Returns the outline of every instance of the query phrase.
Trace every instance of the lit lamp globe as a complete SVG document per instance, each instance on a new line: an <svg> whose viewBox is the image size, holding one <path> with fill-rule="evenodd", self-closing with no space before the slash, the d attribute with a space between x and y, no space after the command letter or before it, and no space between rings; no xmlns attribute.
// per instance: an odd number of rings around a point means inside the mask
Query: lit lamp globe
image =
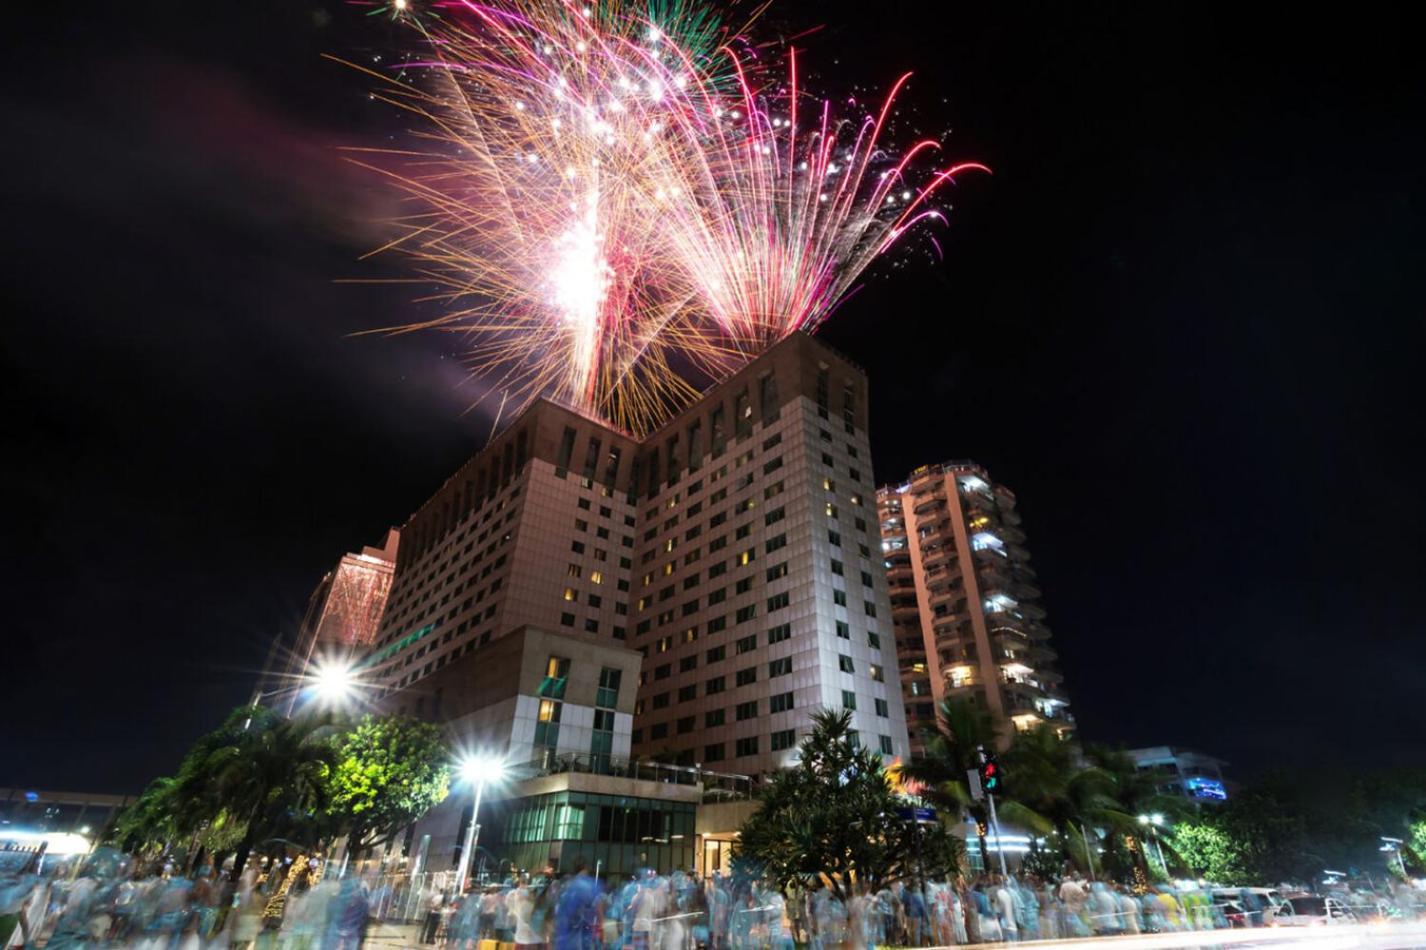
<svg viewBox="0 0 1426 950"><path fill-rule="evenodd" d="M357 683L355 672L350 665L331 665L319 668L313 678L313 686L318 697L325 702L336 704L347 701L354 695Z"/></svg>

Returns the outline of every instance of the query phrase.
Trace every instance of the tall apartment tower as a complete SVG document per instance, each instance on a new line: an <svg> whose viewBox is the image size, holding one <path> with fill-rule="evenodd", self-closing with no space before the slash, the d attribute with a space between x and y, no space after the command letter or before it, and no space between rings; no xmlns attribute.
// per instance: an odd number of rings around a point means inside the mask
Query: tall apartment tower
<svg viewBox="0 0 1426 950"><path fill-rule="evenodd" d="M777 344L641 441L551 402L538 400L445 483L404 526L388 608L368 663L388 708L442 720L470 703L454 695L475 679L446 671L454 664L480 664L488 644L526 628L632 649L643 655L631 725L615 705L589 714L614 734L613 746L596 728L584 750L585 730L551 729L547 718L565 715L559 703L540 704L536 741L561 754L599 750L755 775L789 763L817 708L851 709L860 740L890 757L906 757L908 742L895 664L886 576L879 566L867 429L865 373L826 346L801 333Z"/></svg>
<svg viewBox="0 0 1426 950"><path fill-rule="evenodd" d="M905 484L878 488L878 509L885 566L891 593L892 613L913 756L923 749L923 734L936 728L936 705L946 697L970 697L998 722L1023 730L1048 720L1066 734L1074 728L1048 630L1012 491L993 482L983 468L967 461L919 467Z"/></svg>

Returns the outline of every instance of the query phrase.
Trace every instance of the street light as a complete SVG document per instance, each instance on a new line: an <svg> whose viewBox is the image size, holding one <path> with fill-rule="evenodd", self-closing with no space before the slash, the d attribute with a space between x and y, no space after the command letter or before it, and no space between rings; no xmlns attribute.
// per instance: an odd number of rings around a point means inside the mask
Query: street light
<svg viewBox="0 0 1426 950"><path fill-rule="evenodd" d="M468 756L459 763L459 773L462 779L474 787L474 805L458 870L455 889L457 896L463 892L468 870L472 862L479 835L478 815L485 784L500 780L505 775L505 764L503 759L492 756Z"/></svg>
<svg viewBox="0 0 1426 950"><path fill-rule="evenodd" d="M349 661L334 661L321 665L301 678L301 684L312 688L318 698L325 703L335 705L343 703L353 697L359 685L356 666ZM248 713L242 728L246 732L250 727L253 716L262 700L290 691L294 687L278 687L267 691L255 690L248 705Z"/></svg>
<svg viewBox="0 0 1426 950"><path fill-rule="evenodd" d="M1404 843L1403 839L1392 837L1382 836L1380 840L1384 843L1379 850L1383 852L1387 852L1395 854L1401 874L1404 880L1408 877L1401 850L1401 847Z"/></svg>
<svg viewBox="0 0 1426 950"><path fill-rule="evenodd" d="M347 663L334 663L319 667L310 680L317 696L325 702L333 704L340 703L350 698L354 694L357 684L356 672L353 666Z"/></svg>
<svg viewBox="0 0 1426 950"><path fill-rule="evenodd" d="M1161 846L1158 839L1158 828L1164 824L1164 816L1158 812L1151 815L1139 814L1138 819L1140 824L1148 827L1150 832L1160 864L1167 877L1168 871L1167 866L1163 856Z"/></svg>

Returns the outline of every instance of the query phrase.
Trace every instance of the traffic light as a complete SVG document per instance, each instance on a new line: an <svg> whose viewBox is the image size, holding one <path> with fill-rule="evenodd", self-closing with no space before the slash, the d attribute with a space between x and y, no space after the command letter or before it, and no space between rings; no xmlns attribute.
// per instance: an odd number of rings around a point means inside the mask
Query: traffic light
<svg viewBox="0 0 1426 950"><path fill-rule="evenodd" d="M1003 794L1003 771L994 753L986 752L979 770L979 776L982 789L989 794Z"/></svg>

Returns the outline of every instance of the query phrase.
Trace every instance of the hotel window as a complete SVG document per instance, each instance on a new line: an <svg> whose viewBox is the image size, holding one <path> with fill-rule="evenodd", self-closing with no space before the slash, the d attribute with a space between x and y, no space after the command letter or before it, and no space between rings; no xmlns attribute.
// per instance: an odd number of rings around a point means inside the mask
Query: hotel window
<svg viewBox="0 0 1426 950"><path fill-rule="evenodd" d="M756 617L756 604L738 608L735 615L735 623L741 623L748 622Z"/></svg>
<svg viewBox="0 0 1426 950"><path fill-rule="evenodd" d="M735 643L735 653L740 655L747 652L750 652L756 648L757 644L757 638L755 634L740 638Z"/></svg>
<svg viewBox="0 0 1426 950"><path fill-rule="evenodd" d="M767 599L767 609L769 613L788 607L790 602L790 594L785 591Z"/></svg>
<svg viewBox="0 0 1426 950"><path fill-rule="evenodd" d="M781 751L793 747L796 741L795 736L795 730L789 729L773 732L770 737L770 747L772 751Z"/></svg>
<svg viewBox="0 0 1426 950"><path fill-rule="evenodd" d="M540 701L538 710L534 744L541 747L554 748L558 745L559 727L562 709L562 703L547 699Z"/></svg>
<svg viewBox="0 0 1426 950"><path fill-rule="evenodd" d="M714 407L710 415L710 426L711 442L710 449L712 457L716 458L722 455L725 448L726 440L725 411L721 403Z"/></svg>
<svg viewBox="0 0 1426 950"><path fill-rule="evenodd" d="M704 692L705 696L717 695L725 690L725 678L720 676L712 678L706 681Z"/></svg>
<svg viewBox="0 0 1426 950"><path fill-rule="evenodd" d="M791 624L784 623L771 628L768 632L768 639L769 645L784 641L790 638L791 634Z"/></svg>
<svg viewBox="0 0 1426 950"><path fill-rule="evenodd" d="M726 646L719 646L708 650L707 649L705 658L707 663L713 663L721 661L726 657Z"/></svg>
<svg viewBox="0 0 1426 950"><path fill-rule="evenodd" d="M725 757L725 746L721 743L704 746L704 762L708 763L722 761Z"/></svg>
<svg viewBox="0 0 1426 950"><path fill-rule="evenodd" d="M855 711L857 707L856 700L856 696L853 691L843 690L841 694L842 696L842 707L846 710Z"/></svg>
<svg viewBox="0 0 1426 950"><path fill-rule="evenodd" d="M774 660L769 663L769 678L775 678L792 673L792 659L789 657L785 657Z"/></svg>
<svg viewBox="0 0 1426 950"><path fill-rule="evenodd" d="M752 684L757 681L757 671L756 667L749 667L736 672L735 683L737 687L740 687Z"/></svg>
<svg viewBox="0 0 1426 950"><path fill-rule="evenodd" d="M547 663L544 677L538 688L538 695L555 699L563 699L569 674L570 660L559 656L549 656Z"/></svg>
<svg viewBox="0 0 1426 950"><path fill-rule="evenodd" d="M889 708L886 700L878 698L874 700L875 713L879 717L888 717L889 713Z"/></svg>
<svg viewBox="0 0 1426 950"><path fill-rule="evenodd" d="M758 754L759 739L756 735L736 740L735 747L735 757L741 757L752 756Z"/></svg>
<svg viewBox="0 0 1426 950"><path fill-rule="evenodd" d="M886 735L879 735L880 752L885 755L893 755L894 749L891 737Z"/></svg>
<svg viewBox="0 0 1426 950"><path fill-rule="evenodd" d="M670 693L664 692L654 696L652 702L652 708L656 710L668 707L670 700Z"/></svg>
<svg viewBox="0 0 1426 950"><path fill-rule="evenodd" d="M556 467L561 470L567 470L570 464L572 454L576 436L575 429L565 426L557 454Z"/></svg>
<svg viewBox="0 0 1426 950"><path fill-rule="evenodd" d="M710 728L724 725L725 721L725 710L720 709L705 712L705 727Z"/></svg>
<svg viewBox="0 0 1426 950"><path fill-rule="evenodd" d="M790 691L789 692L778 694L771 697L769 703L769 707L770 713L776 713L788 711L794 709L794 693Z"/></svg>
<svg viewBox="0 0 1426 950"><path fill-rule="evenodd" d="M779 412L778 389L775 374L769 373L759 378L759 399L763 425L768 425L777 420Z"/></svg>
<svg viewBox="0 0 1426 950"><path fill-rule="evenodd" d="M843 654L839 654L839 668L842 672L851 674L855 672L853 660L850 656Z"/></svg>
<svg viewBox="0 0 1426 950"><path fill-rule="evenodd" d="M872 664L869 667L869 674L874 682L884 682L884 674L883 669L880 665Z"/></svg>
<svg viewBox="0 0 1426 950"><path fill-rule="evenodd" d="M676 733L680 735L686 734L693 731L696 727L696 716L681 717L676 722Z"/></svg>
<svg viewBox="0 0 1426 950"><path fill-rule="evenodd" d="M735 436L740 439L751 434L752 428L752 408L748 391L745 387L736 394L734 401L734 418Z"/></svg>
<svg viewBox="0 0 1426 950"><path fill-rule="evenodd" d="M695 700L697 696L697 687L695 683L678 688L678 701L681 703Z"/></svg>
<svg viewBox="0 0 1426 950"><path fill-rule="evenodd" d="M739 703L735 708L735 721L744 721L756 718L758 714L758 703L755 701Z"/></svg>
<svg viewBox="0 0 1426 950"><path fill-rule="evenodd" d="M679 669L680 673L688 672L697 668L698 664L698 657L696 653L682 658L679 663Z"/></svg>
<svg viewBox="0 0 1426 950"><path fill-rule="evenodd" d="M617 699L623 673L618 668L601 668L598 688L596 693L595 706L600 707L613 708L617 706Z"/></svg>
<svg viewBox="0 0 1426 950"><path fill-rule="evenodd" d="M839 638L846 639L850 639L850 627L845 621L835 621L836 633Z"/></svg>

